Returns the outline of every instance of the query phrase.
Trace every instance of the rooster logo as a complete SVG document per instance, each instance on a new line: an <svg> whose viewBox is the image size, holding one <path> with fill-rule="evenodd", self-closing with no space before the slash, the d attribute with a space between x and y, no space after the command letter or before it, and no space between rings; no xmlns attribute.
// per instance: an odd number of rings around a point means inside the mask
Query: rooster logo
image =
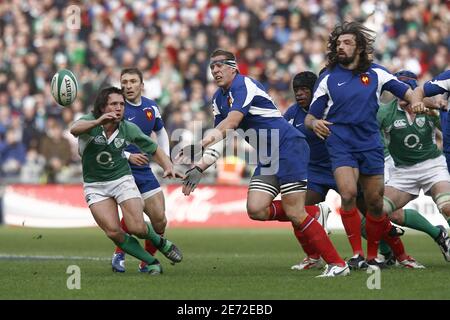
<svg viewBox="0 0 450 320"><path fill-rule="evenodd" d="M370 79L368 75L366 74L362 74L360 77L361 82L366 86L370 83Z"/></svg>
<svg viewBox="0 0 450 320"><path fill-rule="evenodd" d="M151 121L153 117L153 115L151 111L149 110L146 111L146 116L149 121Z"/></svg>

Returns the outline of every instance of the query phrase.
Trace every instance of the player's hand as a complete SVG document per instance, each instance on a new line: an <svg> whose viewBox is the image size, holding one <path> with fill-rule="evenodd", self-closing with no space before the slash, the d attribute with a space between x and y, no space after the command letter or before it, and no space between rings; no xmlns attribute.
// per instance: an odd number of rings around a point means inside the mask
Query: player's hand
<svg viewBox="0 0 450 320"><path fill-rule="evenodd" d="M129 162L135 165L139 165L140 166L148 164L149 162L148 156L145 154L140 153L134 153L136 154L131 154L130 153Z"/></svg>
<svg viewBox="0 0 450 320"><path fill-rule="evenodd" d="M448 102L447 100L442 98L443 97L439 97L435 99L435 102L439 109L447 111L448 107Z"/></svg>
<svg viewBox="0 0 450 320"><path fill-rule="evenodd" d="M423 114L429 111L429 110L425 105L423 102L418 102L411 106L412 111L417 114Z"/></svg>
<svg viewBox="0 0 450 320"><path fill-rule="evenodd" d="M118 118L115 112L109 112L104 114L97 119L98 125L103 125L109 122L111 122L117 119L119 119Z"/></svg>
<svg viewBox="0 0 450 320"><path fill-rule="evenodd" d="M191 164L195 162L199 161L202 156L203 152L203 147L199 144L191 144L182 148L175 157L174 159L174 163L179 164Z"/></svg>
<svg viewBox="0 0 450 320"><path fill-rule="evenodd" d="M320 120L314 120L312 123L313 132L321 139L323 140L327 138L331 133L331 132L328 127L328 125L332 125L332 123L328 121L319 119Z"/></svg>
<svg viewBox="0 0 450 320"><path fill-rule="evenodd" d="M175 179L178 178L185 179L185 175L182 174L174 170L175 169L171 166L165 170L163 174L163 178L171 178Z"/></svg>
<svg viewBox="0 0 450 320"><path fill-rule="evenodd" d="M185 176L183 183L183 186L182 191L185 196L191 195L189 194L194 191L201 179L203 175L203 170L197 166L194 167L186 171Z"/></svg>

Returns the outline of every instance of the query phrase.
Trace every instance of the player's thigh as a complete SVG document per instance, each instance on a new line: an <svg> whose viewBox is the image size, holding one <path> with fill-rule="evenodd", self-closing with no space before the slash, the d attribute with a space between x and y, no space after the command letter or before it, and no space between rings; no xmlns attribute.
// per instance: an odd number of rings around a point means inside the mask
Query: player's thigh
<svg viewBox="0 0 450 320"><path fill-rule="evenodd" d="M279 193L280 189L278 179L275 175L254 175L251 179L249 184L247 196L247 211L250 216L256 216L264 214L271 204L273 200Z"/></svg>
<svg viewBox="0 0 450 320"><path fill-rule="evenodd" d="M120 232L120 224L117 205L116 200L109 198L104 200L94 203L89 207L94 219L99 227L109 236L116 232Z"/></svg>
<svg viewBox="0 0 450 320"><path fill-rule="evenodd" d="M342 167L335 168L334 175L339 192L341 196L345 198L350 197L356 197L357 193L357 185L359 174L358 168L344 166Z"/></svg>
<svg viewBox="0 0 450 320"><path fill-rule="evenodd" d="M384 179L383 175L366 175L360 174L359 183L362 189L365 198L368 199L372 197L382 197L384 192Z"/></svg>
<svg viewBox="0 0 450 320"><path fill-rule="evenodd" d="M384 198L383 211L390 214L397 210L397 209L402 208L408 203L413 200L416 196L413 195L390 186L385 186L384 193Z"/></svg>
<svg viewBox="0 0 450 320"><path fill-rule="evenodd" d="M144 198L144 211L147 215L152 221L152 223L154 219L155 221L162 220L165 218L165 202L164 195L162 191L160 191L147 198Z"/></svg>
<svg viewBox="0 0 450 320"><path fill-rule="evenodd" d="M144 221L143 214L143 201L140 197L138 198L131 198L123 201L118 205L120 205L124 220L130 233L135 234L139 234L139 235L147 233L147 227Z"/></svg>

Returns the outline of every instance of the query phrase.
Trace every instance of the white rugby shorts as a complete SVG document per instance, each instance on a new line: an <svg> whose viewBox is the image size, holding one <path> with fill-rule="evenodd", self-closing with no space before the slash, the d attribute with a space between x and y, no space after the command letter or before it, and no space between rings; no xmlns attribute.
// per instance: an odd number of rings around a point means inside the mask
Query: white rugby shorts
<svg viewBox="0 0 450 320"><path fill-rule="evenodd" d="M445 157L442 155L436 158L427 160L412 166L407 166L393 167L390 171L390 178L386 183L386 185L407 193L418 196L421 188L425 192L423 193L428 194L433 185L439 182L444 181L450 182L450 175L448 171Z"/></svg>
<svg viewBox="0 0 450 320"><path fill-rule="evenodd" d="M116 180L103 182L84 183L83 186L84 191L85 199L89 206L95 203L105 200L109 198L114 198L118 204L119 204L126 200L133 198L141 198L141 195L135 183L135 181L132 175L126 175Z"/></svg>

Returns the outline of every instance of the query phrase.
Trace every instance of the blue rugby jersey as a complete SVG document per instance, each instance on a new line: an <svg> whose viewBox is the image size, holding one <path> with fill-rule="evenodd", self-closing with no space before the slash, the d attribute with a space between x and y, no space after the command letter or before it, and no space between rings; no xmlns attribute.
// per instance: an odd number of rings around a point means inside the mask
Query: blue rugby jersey
<svg viewBox="0 0 450 320"><path fill-rule="evenodd" d="M135 105L129 102L130 101L125 101L124 119L128 121L132 122L138 126L143 132L145 134L149 136L151 135L152 131L157 131L161 130L164 126L162 118L156 103L152 100L145 97L141 97L141 105ZM136 170L150 170L148 165L139 166L129 163L133 173L134 174ZM133 145L129 145L125 150L131 153L139 153L141 152L137 147Z"/></svg>
<svg viewBox="0 0 450 320"><path fill-rule="evenodd" d="M351 152L360 152L383 147L376 118L379 105L379 98L384 90L389 91L399 98L403 98L409 86L400 81L382 66L372 63L367 72L355 75L349 70L345 69L338 65L331 70L327 70L321 75L316 83L314 93L309 112L318 119L324 119L333 123L329 126L331 133L326 140L327 145L334 145Z"/></svg>
<svg viewBox="0 0 450 320"><path fill-rule="evenodd" d="M331 172L331 163L328 151L326 147L325 142L321 139L312 131L306 128L304 124L304 121L307 114L307 111L296 103L289 107L285 114L284 113L284 118L294 127L298 130L302 132L305 136L310 149L310 157L309 166L314 166L322 168Z"/></svg>
<svg viewBox="0 0 450 320"><path fill-rule="evenodd" d="M238 131L257 151L262 147L266 147L270 153L271 145L272 130L278 130L279 134L279 145L282 150L284 141L295 137L304 138L304 135L293 128L283 117L270 96L267 93L262 85L256 80L237 74L228 90L218 89L213 96L213 111L215 118L215 126L225 119L230 111L239 111L245 115L239 126L244 132ZM246 134L248 129L253 129L256 134L256 140L249 138ZM260 155L258 152L258 161L260 161Z"/></svg>
<svg viewBox="0 0 450 320"><path fill-rule="evenodd" d="M447 93L447 95L450 95L450 70L447 70L437 76L431 80L426 82L423 86L424 92L426 97L430 97L435 95ZM448 115L449 110L446 114L441 110L441 126L443 131L444 139L444 152L450 153L450 118Z"/></svg>

